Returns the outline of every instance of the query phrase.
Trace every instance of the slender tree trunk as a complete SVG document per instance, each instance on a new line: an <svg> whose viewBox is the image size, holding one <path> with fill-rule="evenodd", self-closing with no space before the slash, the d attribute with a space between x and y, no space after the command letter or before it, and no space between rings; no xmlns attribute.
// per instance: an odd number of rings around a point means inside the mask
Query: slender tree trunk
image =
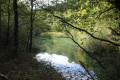
<svg viewBox="0 0 120 80"><path fill-rule="evenodd" d="M26 42L27 40L26 45L26 52L30 51L29 50L29 43L30 39L28 38L30 38L30 34L28 32L27 35Z"/></svg>
<svg viewBox="0 0 120 80"><path fill-rule="evenodd" d="M7 35L7 46L9 43L9 31L10 19L10 9L9 8L10 4L10 0L9 0L8 7L8 22Z"/></svg>
<svg viewBox="0 0 120 80"><path fill-rule="evenodd" d="M18 49L17 51L18 47L18 12L17 7L18 9L17 0L13 0L13 4L14 12L14 40L15 52L17 54Z"/></svg>
<svg viewBox="0 0 120 80"><path fill-rule="evenodd" d="M0 0L0 41L1 39L1 17L2 19L1 14L2 10L1 9L2 2Z"/></svg>
<svg viewBox="0 0 120 80"><path fill-rule="evenodd" d="M33 0L31 0L31 15L30 20L31 18L31 22L30 35L30 41L29 49L30 53L32 49L32 44L33 32Z"/></svg>

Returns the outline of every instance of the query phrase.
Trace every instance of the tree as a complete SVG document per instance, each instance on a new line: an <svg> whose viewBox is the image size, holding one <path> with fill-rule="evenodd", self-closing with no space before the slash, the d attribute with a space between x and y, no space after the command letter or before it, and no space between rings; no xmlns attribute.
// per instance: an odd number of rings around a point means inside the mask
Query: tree
<svg viewBox="0 0 120 80"><path fill-rule="evenodd" d="M59 10L60 11L57 11L53 8L52 7L48 9L43 8L45 10L51 13L51 14L62 22L66 24L68 30L66 30L69 34L74 42L75 43L90 57L94 60L97 61L106 73L107 77L113 80L114 80L118 79L115 77L117 76L118 77L119 76L117 72L115 73L114 72L114 70L118 71L119 73L118 66L116 66L115 65L119 63L115 62L114 61L118 59L120 57L117 57L117 59L112 57L113 60L112 60L111 60L110 56L117 56L118 54L120 55L118 51L120 45L119 42L119 36L116 36L112 34L110 30L111 29L113 32L119 34L119 20L120 22L119 15L119 8L109 3L104 0L101 1L97 0L88 0L86 1L82 1L78 2L82 6L75 9L71 8L71 9L66 9L66 14L67 15L63 16L65 14ZM83 42L82 44L81 44L76 41L75 40L73 36L73 35L69 32L74 29L78 31L82 34L85 34L85 37L84 42L82 39L82 37L80 42ZM70 14L67 13L68 10L69 10L71 10L71 16L67 17L65 16ZM112 71L107 67L112 67L113 71ZM115 76L110 76L112 75L110 74L115 74L117 75ZM110 63L112 62L112 61L114 62L115 63L111 65ZM107 49L111 47L111 43L112 45L111 51L110 49ZM107 48L103 47L103 46L107 45ZM89 60L87 57L86 60L87 61L89 62ZM102 65L106 63L106 61L108 65ZM90 42L91 41L93 42L89 44L86 44ZM58 14L63 14L62 16ZM76 23L74 22L75 20L76 22ZM94 66L96 64L95 62ZM98 41L99 43L96 42ZM106 77L105 79L107 80ZM70 31L68 31L69 29ZM87 33L87 37L86 35ZM89 45L89 49L88 47ZM101 80L103 80L102 78ZM74 8L74 5L73 6ZM109 28L110 26L110 29ZM115 29L112 29L113 28ZM112 38L113 37L115 38ZM106 60L107 59L109 60Z"/></svg>
<svg viewBox="0 0 120 80"><path fill-rule="evenodd" d="M32 47L33 35L33 0L31 0L31 17L30 18L31 22L30 35L30 39L29 50L31 53Z"/></svg>
<svg viewBox="0 0 120 80"><path fill-rule="evenodd" d="M10 0L8 0L8 22L7 35L7 41L6 43L8 46L9 42L9 33L10 21Z"/></svg>
<svg viewBox="0 0 120 80"><path fill-rule="evenodd" d="M1 17L2 19L1 12L2 12L1 7L2 7L1 4L2 6L2 1L0 1L0 41L1 39L1 26L2 28L1 23Z"/></svg>
<svg viewBox="0 0 120 80"><path fill-rule="evenodd" d="M14 12L14 42L15 52L13 53L17 54L18 48L18 9L17 0L13 0L13 4Z"/></svg>

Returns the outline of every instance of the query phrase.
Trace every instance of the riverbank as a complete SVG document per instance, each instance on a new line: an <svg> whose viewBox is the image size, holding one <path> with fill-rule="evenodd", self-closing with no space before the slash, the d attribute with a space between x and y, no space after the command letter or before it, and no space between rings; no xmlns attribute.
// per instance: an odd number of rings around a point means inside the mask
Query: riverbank
<svg viewBox="0 0 120 80"><path fill-rule="evenodd" d="M22 54L16 58L14 59L7 60L3 63L4 62L0 62L0 74L4 75L3 78L1 75L0 80L64 80L64 79L61 74L56 71L53 67L50 66L52 65L46 65L46 63L44 62L37 62L36 59L35 59L32 57L36 55L31 54L33 53L29 54ZM6 76L7 79L5 79L5 75Z"/></svg>

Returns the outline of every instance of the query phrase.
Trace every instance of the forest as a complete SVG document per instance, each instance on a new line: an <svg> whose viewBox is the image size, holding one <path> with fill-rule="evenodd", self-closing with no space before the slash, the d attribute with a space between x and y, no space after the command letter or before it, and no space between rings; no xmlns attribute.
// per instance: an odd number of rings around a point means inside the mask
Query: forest
<svg viewBox="0 0 120 80"><path fill-rule="evenodd" d="M0 0L0 80L120 80L120 71L119 66L120 68L120 0ZM59 69L55 69L52 65L51 61L46 62L45 60L37 61L35 56L39 53L44 53L55 54L69 57L69 63L73 63L79 64L83 68L85 73L81 72L79 76L81 75L81 77L75 78L75 76L69 77L69 79L66 78L70 72L68 71L64 77L63 73ZM70 67L65 67L68 68Z"/></svg>

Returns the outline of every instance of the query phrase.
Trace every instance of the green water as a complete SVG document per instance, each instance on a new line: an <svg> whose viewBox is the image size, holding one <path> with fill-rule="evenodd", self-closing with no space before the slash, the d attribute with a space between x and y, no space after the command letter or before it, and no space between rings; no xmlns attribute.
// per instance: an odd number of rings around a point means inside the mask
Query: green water
<svg viewBox="0 0 120 80"><path fill-rule="evenodd" d="M108 47L105 47L106 53L109 51L112 53L110 54L103 55L102 54L102 59L100 54L99 56L101 57L96 56L100 61L101 59L101 63L103 63L103 65L107 68L105 69L101 68L98 63L94 60L92 59L83 52L70 38L60 37L37 37L39 38L35 38L34 42L35 46L36 46L40 49L40 53L44 53L45 52L53 54L59 54L65 56L67 56L69 58L69 62L75 61L75 62L79 64L79 60L81 60L87 68L89 70L94 70L95 73L98 78L98 80L120 80L119 77L120 73L119 66L120 66L119 61L119 56L120 58L119 54L115 54L117 51L112 47L110 47L112 48L107 50ZM75 40L79 42L79 38L77 37L75 37ZM101 52L104 50L99 50L99 52Z"/></svg>
<svg viewBox="0 0 120 80"><path fill-rule="evenodd" d="M70 63L72 61L79 61L78 58L79 60L78 55L78 51L79 53L80 49L70 38L58 37L40 37L36 39L36 43L37 41L36 45L38 46L39 43L39 47L41 50L41 52L45 52L53 54L58 54L66 56L70 59ZM76 39L77 41L77 38Z"/></svg>

